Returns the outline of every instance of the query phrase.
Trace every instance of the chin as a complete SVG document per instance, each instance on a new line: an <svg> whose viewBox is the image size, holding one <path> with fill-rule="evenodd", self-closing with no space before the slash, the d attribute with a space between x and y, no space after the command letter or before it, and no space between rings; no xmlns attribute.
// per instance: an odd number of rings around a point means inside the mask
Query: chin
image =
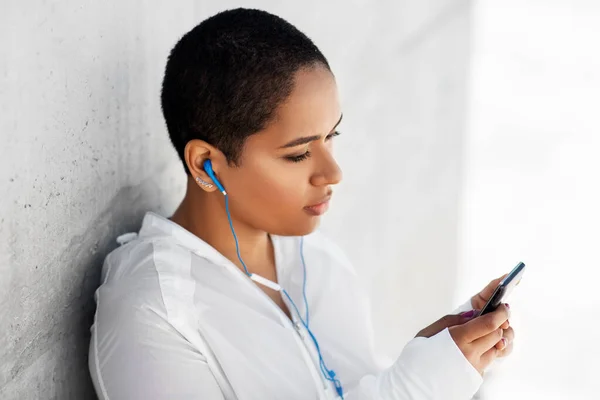
<svg viewBox="0 0 600 400"><path fill-rule="evenodd" d="M315 231L319 227L321 218L319 217L310 217L305 219L301 221L296 221L293 223L286 224L285 226L280 225L275 229L267 231L273 235L282 236L304 236L309 234Z"/></svg>

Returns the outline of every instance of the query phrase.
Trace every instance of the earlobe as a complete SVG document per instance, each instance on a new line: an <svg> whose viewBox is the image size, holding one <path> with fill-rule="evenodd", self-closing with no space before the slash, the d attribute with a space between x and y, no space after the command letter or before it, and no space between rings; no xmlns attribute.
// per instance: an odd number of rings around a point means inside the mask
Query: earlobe
<svg viewBox="0 0 600 400"><path fill-rule="evenodd" d="M200 177L196 177L196 182L202 186L208 189L212 189L214 186L214 185L201 179Z"/></svg>

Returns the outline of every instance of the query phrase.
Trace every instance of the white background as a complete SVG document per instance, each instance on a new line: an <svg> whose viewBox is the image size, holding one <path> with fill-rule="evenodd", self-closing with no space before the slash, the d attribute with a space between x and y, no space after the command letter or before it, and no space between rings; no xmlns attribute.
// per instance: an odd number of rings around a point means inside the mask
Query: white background
<svg viewBox="0 0 600 400"><path fill-rule="evenodd" d="M528 268L520 285L513 291L510 302L515 314L513 322L517 335L515 353L501 365L482 391L484 399L599 399L600 394L600 301L598 285L600 278L600 5L598 1L484 0L474 3L473 50L467 147L466 182L462 205L461 286L459 294L470 292L491 275L500 275L522 260Z"/></svg>

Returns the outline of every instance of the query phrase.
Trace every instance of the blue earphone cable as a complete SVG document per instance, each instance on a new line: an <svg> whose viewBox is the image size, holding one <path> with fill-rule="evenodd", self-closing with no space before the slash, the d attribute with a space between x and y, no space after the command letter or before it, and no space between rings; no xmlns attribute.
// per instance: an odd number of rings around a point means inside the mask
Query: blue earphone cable
<svg viewBox="0 0 600 400"><path fill-rule="evenodd" d="M312 332L309 327L302 318L297 307L285 289L281 290L286 296L290 302L293 306L300 319L300 320L307 330L316 347L319 358L321 371L326 379L334 383L337 392L343 400L343 391L341 383L338 379L335 378L336 375L334 371L327 368L321 352L320 347L316 338Z"/></svg>
<svg viewBox="0 0 600 400"><path fill-rule="evenodd" d="M229 209L229 196L226 194L224 195L225 199L225 204L226 212L228 219L230 227L230 229L233 235L236 247L237 256L243 267L247 275L250 276L250 274L241 256L240 252L238 239L234 229L233 226L232 220Z"/></svg>
<svg viewBox="0 0 600 400"><path fill-rule="evenodd" d="M303 236L300 242L300 254L304 272L303 287L303 297L305 305L306 322L302 317L297 307L285 289L282 289L282 291L288 299L294 308L300 320L308 332L314 343L319 357L320 370L326 379L334 383L336 391L342 400L344 399L342 386L334 371L327 368L322 356L321 350L317 340L309 327L309 314L308 303L306 295L306 266L303 251ZM237 256L244 269L246 274L250 276L248 269L241 256L239 246L239 242L233 226L232 220L229 208L229 200L228 196L224 190L222 190L225 198L225 207L231 231L235 241ZM217 182L215 177L211 176L213 181Z"/></svg>
<svg viewBox="0 0 600 400"><path fill-rule="evenodd" d="M304 237L301 237L300 244L300 255L303 268L303 295L305 306L306 324L308 327L309 323L309 315L308 302L306 296L306 284L307 278L306 269L306 265L304 257L303 249L304 241Z"/></svg>

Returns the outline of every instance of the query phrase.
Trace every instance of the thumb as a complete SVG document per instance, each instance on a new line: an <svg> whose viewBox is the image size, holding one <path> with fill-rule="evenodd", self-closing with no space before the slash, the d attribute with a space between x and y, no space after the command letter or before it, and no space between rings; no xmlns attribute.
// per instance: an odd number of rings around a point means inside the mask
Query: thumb
<svg viewBox="0 0 600 400"><path fill-rule="evenodd" d="M508 274L509 273L507 273L489 282L486 286L479 294L479 296L483 298L483 300L487 302L487 300L491 297L493 293L496 289L498 285Z"/></svg>
<svg viewBox="0 0 600 400"><path fill-rule="evenodd" d="M446 328L457 325L460 325L466 322L478 314L475 309L467 312L459 314L452 314L446 315L436 321L427 327L418 332L415 337L429 337L433 336L442 331Z"/></svg>

